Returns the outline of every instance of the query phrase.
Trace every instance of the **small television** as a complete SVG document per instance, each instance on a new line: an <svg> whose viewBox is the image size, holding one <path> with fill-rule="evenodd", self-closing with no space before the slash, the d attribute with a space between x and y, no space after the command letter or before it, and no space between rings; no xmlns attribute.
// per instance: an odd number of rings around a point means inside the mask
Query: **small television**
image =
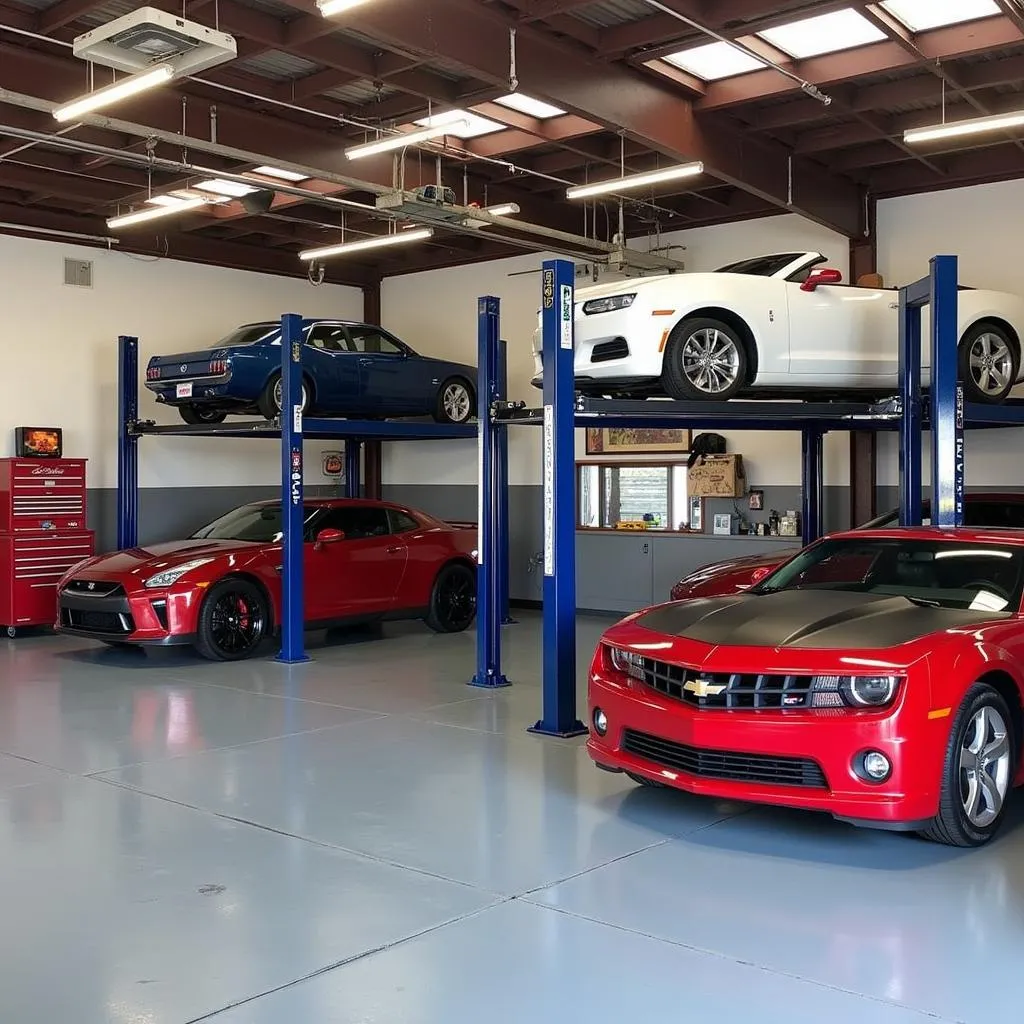
<svg viewBox="0 0 1024 1024"><path fill-rule="evenodd" d="M15 428L15 456L19 458L39 458L58 459L62 457L63 451L63 441L62 428L48 427L33 427L23 426Z"/></svg>

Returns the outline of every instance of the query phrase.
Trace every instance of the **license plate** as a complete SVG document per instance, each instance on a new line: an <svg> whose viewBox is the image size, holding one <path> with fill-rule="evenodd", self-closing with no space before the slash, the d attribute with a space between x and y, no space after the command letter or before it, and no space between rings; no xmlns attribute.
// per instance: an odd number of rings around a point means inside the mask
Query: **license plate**
<svg viewBox="0 0 1024 1024"><path fill-rule="evenodd" d="M191 381L186 383L180 383L176 385L176 398L190 398L193 394L193 385Z"/></svg>

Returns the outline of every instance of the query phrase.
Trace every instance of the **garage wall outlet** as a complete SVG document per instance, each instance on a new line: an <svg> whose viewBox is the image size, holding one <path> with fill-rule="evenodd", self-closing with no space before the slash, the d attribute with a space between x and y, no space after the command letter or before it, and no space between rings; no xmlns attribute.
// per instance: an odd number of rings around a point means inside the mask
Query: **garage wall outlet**
<svg viewBox="0 0 1024 1024"><path fill-rule="evenodd" d="M69 286L91 288L93 284L93 261L82 260L71 258L64 258L64 284Z"/></svg>

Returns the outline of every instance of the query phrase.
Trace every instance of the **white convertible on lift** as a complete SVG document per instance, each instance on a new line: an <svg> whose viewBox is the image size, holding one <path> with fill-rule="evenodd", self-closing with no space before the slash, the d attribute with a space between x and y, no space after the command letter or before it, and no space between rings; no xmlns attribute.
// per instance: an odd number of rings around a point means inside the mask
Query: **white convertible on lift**
<svg viewBox="0 0 1024 1024"><path fill-rule="evenodd" d="M865 275L854 285L843 285L840 271L823 266L827 259L818 252L788 252L755 257L706 273L685 273L619 281L577 290L575 297L575 390L593 396L636 397L663 395L679 399L724 400L743 394L869 391L879 394L894 391L898 382L898 291L884 286L880 275ZM1021 379L1021 338L1024 334L1024 298L1004 292L960 287L958 299L959 368L968 401L1001 402ZM922 311L923 385L929 383L928 307ZM543 385L540 331L535 336L535 386Z"/></svg>

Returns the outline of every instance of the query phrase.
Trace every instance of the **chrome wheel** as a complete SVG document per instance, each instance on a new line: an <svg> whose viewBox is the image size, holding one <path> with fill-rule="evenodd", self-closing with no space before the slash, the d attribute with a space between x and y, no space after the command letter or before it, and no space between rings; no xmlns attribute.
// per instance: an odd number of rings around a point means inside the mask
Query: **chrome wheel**
<svg viewBox="0 0 1024 1024"><path fill-rule="evenodd" d="M971 825L977 828L985 828L994 822L1002 810L1010 784L1011 766L1011 749L1006 722L999 710L990 705L984 705L974 713L964 734L959 760L961 802L966 816Z"/></svg>
<svg viewBox="0 0 1024 1024"><path fill-rule="evenodd" d="M735 385L740 373L741 360L736 342L728 335L717 329L708 327L699 329L686 338L681 351L682 371L687 381L696 389L706 394L713 395L721 394Z"/></svg>
<svg viewBox="0 0 1024 1024"><path fill-rule="evenodd" d="M1000 395L1011 384L1013 373L1013 356L1007 343L1000 335L992 332L986 332L979 335L970 345L968 363L973 384L983 395Z"/></svg>
<svg viewBox="0 0 1024 1024"><path fill-rule="evenodd" d="M274 406L279 414L283 404L283 381L279 376L273 387L272 395ZM301 403L303 412L305 412L307 405L307 393L304 381L301 388Z"/></svg>
<svg viewBox="0 0 1024 1024"><path fill-rule="evenodd" d="M446 417L450 422L461 423L469 417L471 408L471 398L468 388L460 382L451 382L445 386L442 395L442 405Z"/></svg>

